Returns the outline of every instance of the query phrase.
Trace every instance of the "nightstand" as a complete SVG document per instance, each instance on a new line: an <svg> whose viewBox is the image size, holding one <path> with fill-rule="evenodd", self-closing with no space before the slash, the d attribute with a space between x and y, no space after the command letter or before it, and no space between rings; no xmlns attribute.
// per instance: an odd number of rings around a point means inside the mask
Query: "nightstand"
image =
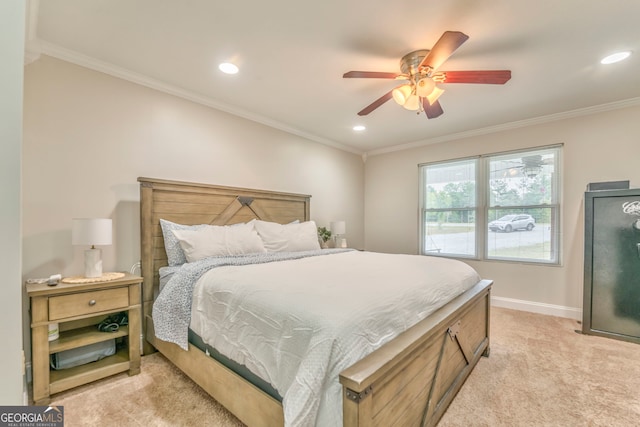
<svg viewBox="0 0 640 427"><path fill-rule="evenodd" d="M142 277L126 274L123 278L107 281L77 284L60 283L54 287L43 284L27 284L27 293L31 300L33 399L36 405L47 405L50 400L50 395L127 370L130 376L140 373L141 289ZM56 353L125 336L126 347L119 349L116 353L101 360L66 369L54 370L50 368L50 355ZM116 332L100 332L96 326L109 315L128 310L128 326L121 326ZM53 323L59 323L60 337L52 341L48 340L49 326Z"/></svg>

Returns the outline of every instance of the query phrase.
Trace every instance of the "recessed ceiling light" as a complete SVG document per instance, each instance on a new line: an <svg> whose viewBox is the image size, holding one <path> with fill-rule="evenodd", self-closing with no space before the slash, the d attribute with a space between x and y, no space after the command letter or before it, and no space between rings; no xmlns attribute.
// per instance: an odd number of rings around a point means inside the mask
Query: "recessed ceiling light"
<svg viewBox="0 0 640 427"><path fill-rule="evenodd" d="M607 56L601 60L601 64L610 64L618 62L623 60L629 57L631 53L630 51L624 51L622 52L618 52Z"/></svg>
<svg viewBox="0 0 640 427"><path fill-rule="evenodd" d="M353 130L358 132L363 131L367 128L366 127L362 125L357 125L353 127Z"/></svg>
<svg viewBox="0 0 640 427"><path fill-rule="evenodd" d="M237 66L231 63L221 63L218 68L223 72L227 74L234 74L238 73L239 69Z"/></svg>

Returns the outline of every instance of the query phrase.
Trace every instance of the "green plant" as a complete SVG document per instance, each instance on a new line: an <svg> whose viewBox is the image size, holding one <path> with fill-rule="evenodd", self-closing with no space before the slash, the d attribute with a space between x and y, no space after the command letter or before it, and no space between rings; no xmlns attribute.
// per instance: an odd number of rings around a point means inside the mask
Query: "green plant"
<svg viewBox="0 0 640 427"><path fill-rule="evenodd" d="M331 231L329 230L325 227L318 227L318 236L322 241L326 243L330 238L331 236Z"/></svg>

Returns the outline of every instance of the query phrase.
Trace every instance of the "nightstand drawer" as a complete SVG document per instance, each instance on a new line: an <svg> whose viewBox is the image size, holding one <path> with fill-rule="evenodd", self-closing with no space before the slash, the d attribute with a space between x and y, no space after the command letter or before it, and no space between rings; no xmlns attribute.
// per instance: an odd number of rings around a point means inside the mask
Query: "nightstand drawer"
<svg viewBox="0 0 640 427"><path fill-rule="evenodd" d="M122 308L125 309L129 306L129 287L95 291L78 293L60 296L49 297L49 320L56 320L95 313Z"/></svg>

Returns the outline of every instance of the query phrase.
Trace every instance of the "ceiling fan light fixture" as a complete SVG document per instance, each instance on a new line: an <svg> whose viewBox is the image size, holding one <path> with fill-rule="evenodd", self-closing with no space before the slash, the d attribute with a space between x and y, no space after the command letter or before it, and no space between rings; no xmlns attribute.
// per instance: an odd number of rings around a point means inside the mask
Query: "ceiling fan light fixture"
<svg viewBox="0 0 640 427"><path fill-rule="evenodd" d="M435 87L432 91L426 98L429 103L429 105L433 105L439 98L444 92L444 90L439 88L440 87Z"/></svg>
<svg viewBox="0 0 640 427"><path fill-rule="evenodd" d="M408 84L405 84L393 89L392 94L394 100L398 105L404 106L407 101L412 93L412 86Z"/></svg>
<svg viewBox="0 0 640 427"><path fill-rule="evenodd" d="M435 83L430 77L426 77L417 81L416 86L416 94L421 97L428 97L432 93L435 88Z"/></svg>
<svg viewBox="0 0 640 427"><path fill-rule="evenodd" d="M419 110L420 101L420 97L415 94L411 94L403 105L404 108L408 110L415 111Z"/></svg>

